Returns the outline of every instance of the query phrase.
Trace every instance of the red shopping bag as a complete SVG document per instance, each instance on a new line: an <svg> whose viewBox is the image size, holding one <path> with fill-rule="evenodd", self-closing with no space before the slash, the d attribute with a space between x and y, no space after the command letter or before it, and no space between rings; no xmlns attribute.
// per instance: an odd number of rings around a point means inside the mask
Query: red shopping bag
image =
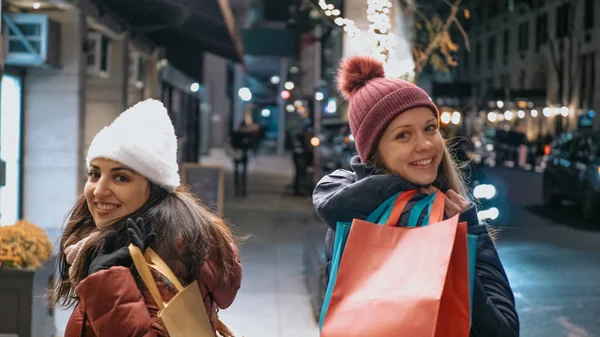
<svg viewBox="0 0 600 337"><path fill-rule="evenodd" d="M468 337L470 328L469 309L469 285L466 223L458 223L458 215L442 222L445 196L441 193L437 195L432 208L429 227L396 227L400 216L412 193L403 193L398 198L390 215L384 225L358 220L353 221L338 272L336 281L321 333L321 337L363 337L367 336L388 337Z"/></svg>

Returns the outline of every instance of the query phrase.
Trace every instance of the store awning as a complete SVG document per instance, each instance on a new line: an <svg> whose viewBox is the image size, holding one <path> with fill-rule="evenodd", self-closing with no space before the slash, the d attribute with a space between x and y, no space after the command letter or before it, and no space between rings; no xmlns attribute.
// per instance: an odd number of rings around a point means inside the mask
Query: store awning
<svg viewBox="0 0 600 337"><path fill-rule="evenodd" d="M133 36L142 35L148 38L157 45L165 48L167 59L177 68L196 80L202 80L202 56L205 51L236 62L244 63L242 42L237 31L230 5L228 0L93 0L97 5L117 15L126 22Z"/></svg>

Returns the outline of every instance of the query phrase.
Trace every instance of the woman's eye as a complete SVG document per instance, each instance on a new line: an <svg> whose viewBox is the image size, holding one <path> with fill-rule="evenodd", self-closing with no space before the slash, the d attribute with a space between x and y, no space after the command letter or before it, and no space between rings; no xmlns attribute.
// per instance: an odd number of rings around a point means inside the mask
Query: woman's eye
<svg viewBox="0 0 600 337"><path fill-rule="evenodd" d="M122 175L118 175L116 178L117 181L122 182L127 182L131 181L127 177Z"/></svg>
<svg viewBox="0 0 600 337"><path fill-rule="evenodd" d="M431 132L436 130L436 126L434 125L430 125L426 127L425 130L427 132Z"/></svg>
<svg viewBox="0 0 600 337"><path fill-rule="evenodd" d="M408 138L408 133L404 132L402 132L396 135L396 139L404 139Z"/></svg>
<svg viewBox="0 0 600 337"><path fill-rule="evenodd" d="M87 173L88 179L92 180L96 180L100 178L100 174L96 172L89 172Z"/></svg>

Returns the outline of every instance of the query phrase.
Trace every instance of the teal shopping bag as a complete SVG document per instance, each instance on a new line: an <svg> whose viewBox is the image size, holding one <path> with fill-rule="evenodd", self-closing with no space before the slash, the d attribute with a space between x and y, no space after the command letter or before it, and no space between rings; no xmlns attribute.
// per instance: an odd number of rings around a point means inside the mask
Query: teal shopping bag
<svg viewBox="0 0 600 337"><path fill-rule="evenodd" d="M319 326L321 329L327 312L335 283L343 251L350 231L351 223L349 222L337 222L336 227L331 265L330 270L330 275L321 311L319 322ZM395 202L400 193L397 193L379 206L376 210L371 213L367 219L367 221L375 223L388 218Z"/></svg>
<svg viewBox="0 0 600 337"><path fill-rule="evenodd" d="M424 226L429 225L431 211L437 192L436 192L419 201L411 210L407 227L412 227L417 226L418 220L426 207L427 209L421 225ZM473 297L473 293L475 272L477 245L478 237L475 235L467 234L468 254L469 290L470 290L470 305L472 309Z"/></svg>

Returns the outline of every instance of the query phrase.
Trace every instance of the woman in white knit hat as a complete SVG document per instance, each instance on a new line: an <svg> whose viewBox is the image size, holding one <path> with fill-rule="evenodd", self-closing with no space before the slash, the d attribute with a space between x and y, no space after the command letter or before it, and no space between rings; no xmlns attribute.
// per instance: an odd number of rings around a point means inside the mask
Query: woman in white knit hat
<svg viewBox="0 0 600 337"><path fill-rule="evenodd" d="M210 212L180 184L177 159L177 141L172 123L162 102L147 99L124 112L109 126L100 131L93 140L86 159L88 178L83 193L72 210L61 240L59 259L59 275L50 292L50 305L76 306L66 328L65 336L165 336L165 332L156 316L158 308L149 293L132 272L132 260L127 247L130 242L142 248L151 247L163 258L182 282L187 284L197 280L213 327L215 327L218 308L224 309L231 305L240 286L242 272L237 249L231 231L223 220ZM177 291L167 281L158 283L163 300L168 301Z"/></svg>

